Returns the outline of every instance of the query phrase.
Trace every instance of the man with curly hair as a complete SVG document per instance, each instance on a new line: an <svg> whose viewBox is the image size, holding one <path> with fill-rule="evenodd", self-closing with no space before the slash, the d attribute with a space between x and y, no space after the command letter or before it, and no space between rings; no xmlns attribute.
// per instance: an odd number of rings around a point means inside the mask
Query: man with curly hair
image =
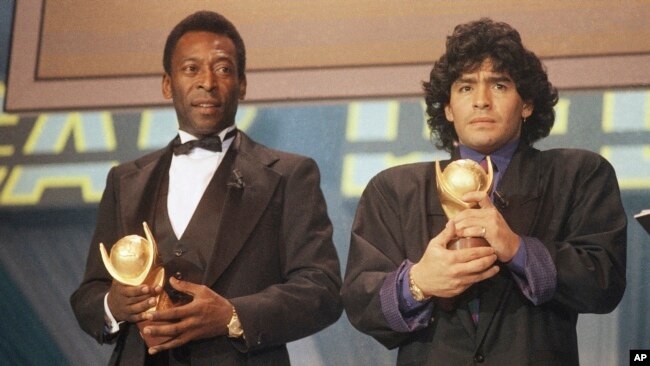
<svg viewBox="0 0 650 366"><path fill-rule="evenodd" d="M451 152L451 160L440 163L444 167L456 159L470 159L480 163L489 155L495 175L492 192L469 192L461 199L478 205L478 209L465 209L448 221L437 194L434 163L418 163L395 167L379 173L369 183L360 200L352 231L351 245L342 293L347 315L353 325L389 348L399 347L398 365L463 365L483 363L490 365L575 365L579 363L576 324L579 313L608 313L617 306L625 290L626 220L613 167L596 153L574 149L536 150L531 144L548 135L554 123L553 108L559 97L538 57L523 46L519 33L508 24L482 19L457 26L446 42L446 53L436 62L424 87L430 131L438 140L437 146ZM457 237L483 237L490 246L451 250L447 245Z"/></svg>

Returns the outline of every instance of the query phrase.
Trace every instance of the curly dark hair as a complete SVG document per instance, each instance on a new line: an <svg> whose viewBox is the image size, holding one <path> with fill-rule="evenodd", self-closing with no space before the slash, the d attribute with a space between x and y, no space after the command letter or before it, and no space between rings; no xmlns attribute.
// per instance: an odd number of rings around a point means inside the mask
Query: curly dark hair
<svg viewBox="0 0 650 366"><path fill-rule="evenodd" d="M450 103L451 86L462 74L474 71L480 67L484 60L490 59L495 71L505 73L511 77L522 100L534 103L533 113L522 126L521 140L530 146L536 141L548 135L554 123L554 107L558 100L558 92L548 80L546 70L537 56L523 46L519 33L508 24L485 18L456 26L452 35L447 37L446 51L433 66L429 81L423 83L428 117L427 121L432 137L437 137L436 147L451 152L458 141L458 137L453 124L448 122L445 116L444 107Z"/></svg>
<svg viewBox="0 0 650 366"><path fill-rule="evenodd" d="M210 11L199 11L188 16L176 25L167 37L163 57L163 63L164 71L171 76L171 59L176 46L179 40L185 33L193 31L204 31L226 36L231 39L236 49L237 56L238 76L240 80L245 77L246 54L244 42L236 28L230 21L220 14Z"/></svg>

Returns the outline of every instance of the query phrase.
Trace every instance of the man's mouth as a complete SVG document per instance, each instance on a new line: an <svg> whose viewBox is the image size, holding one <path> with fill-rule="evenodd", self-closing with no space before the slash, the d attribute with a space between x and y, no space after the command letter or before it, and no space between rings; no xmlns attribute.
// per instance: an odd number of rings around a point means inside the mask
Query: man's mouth
<svg viewBox="0 0 650 366"><path fill-rule="evenodd" d="M483 123L493 123L496 121L492 118L488 117L476 117L470 120L471 125L472 124Z"/></svg>
<svg viewBox="0 0 650 366"><path fill-rule="evenodd" d="M211 101L196 101L192 103L192 107L199 109L200 111L207 112L213 112L221 107L221 104L217 102Z"/></svg>

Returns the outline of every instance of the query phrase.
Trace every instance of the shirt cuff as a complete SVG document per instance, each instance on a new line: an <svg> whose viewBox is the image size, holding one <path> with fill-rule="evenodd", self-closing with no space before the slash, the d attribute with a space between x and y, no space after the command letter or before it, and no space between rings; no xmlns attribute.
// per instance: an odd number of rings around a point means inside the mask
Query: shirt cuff
<svg viewBox="0 0 650 366"><path fill-rule="evenodd" d="M119 326L124 322L117 322L110 310L107 303L108 293L104 296L104 307L105 315L104 317L105 321L105 325L104 329L106 334L115 334L120 330Z"/></svg>
<svg viewBox="0 0 650 366"><path fill-rule="evenodd" d="M404 314L409 314L422 308L426 306L429 301L419 301L415 300L410 290L409 279L411 268L413 267L413 263L407 260L404 266L398 275L398 279L397 283L398 291L402 296L398 296L399 306L400 311Z"/></svg>
<svg viewBox="0 0 650 366"><path fill-rule="evenodd" d="M525 297L526 297L535 305L539 305L552 299L555 293L557 284L557 270L548 250L541 241L535 238L522 236L520 239L520 247L514 258L506 265L513 275L513 279Z"/></svg>
<svg viewBox="0 0 650 366"><path fill-rule="evenodd" d="M522 237L519 237L519 248L514 256L506 265L511 271L520 276L525 276L525 272L527 253L526 246L524 241Z"/></svg>

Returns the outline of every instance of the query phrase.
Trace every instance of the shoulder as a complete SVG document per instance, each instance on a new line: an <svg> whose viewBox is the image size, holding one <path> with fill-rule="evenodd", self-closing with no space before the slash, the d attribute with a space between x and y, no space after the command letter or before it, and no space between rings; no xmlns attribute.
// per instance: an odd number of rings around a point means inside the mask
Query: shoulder
<svg viewBox="0 0 650 366"><path fill-rule="evenodd" d="M238 157L246 160L252 163L267 167L277 172L282 174L293 171L300 166L306 166L317 170L317 164L312 158L298 154L268 147L255 141L247 135L240 131L240 140L237 149Z"/></svg>
<svg viewBox="0 0 650 366"><path fill-rule="evenodd" d="M116 175L120 176L128 174L139 170L151 164L156 164L162 157L167 151L168 147L164 147L166 148L159 149L137 158L133 160L122 163L116 166L111 169Z"/></svg>
<svg viewBox="0 0 650 366"><path fill-rule="evenodd" d="M589 182L593 182L597 184L617 184L616 174L614 168L609 161L602 156L594 152L580 149L564 149L553 149L540 152L542 173L546 174L552 179L560 180L568 184L577 186L583 183Z"/></svg>
<svg viewBox="0 0 650 366"><path fill-rule="evenodd" d="M610 163L602 156L594 152L581 149L563 148L540 151L539 153L542 160L545 165L551 165L556 168L574 170L612 169L613 169Z"/></svg>
<svg viewBox="0 0 650 366"><path fill-rule="evenodd" d="M369 182L366 191L376 190L385 194L397 196L407 194L411 192L420 190L429 185L434 173L434 162L420 162L395 166L384 170L375 175Z"/></svg>

